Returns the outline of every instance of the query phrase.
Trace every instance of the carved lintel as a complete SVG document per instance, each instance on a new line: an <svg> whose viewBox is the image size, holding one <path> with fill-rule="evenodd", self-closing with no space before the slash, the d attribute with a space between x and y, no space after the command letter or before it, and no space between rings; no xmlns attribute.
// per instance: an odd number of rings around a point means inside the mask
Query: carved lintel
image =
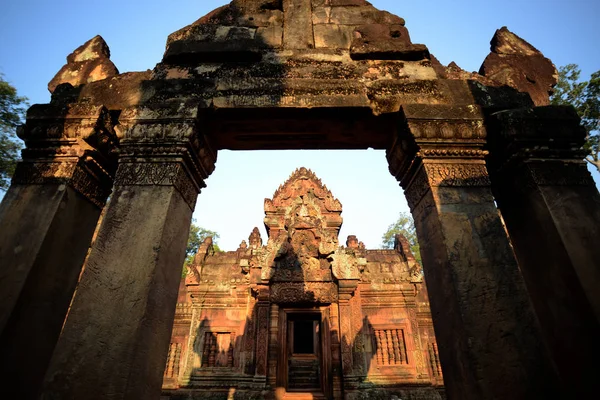
<svg viewBox="0 0 600 400"><path fill-rule="evenodd" d="M75 103L59 107L52 105L34 105L28 110L26 123L18 131L18 135L26 142L26 148L22 151L23 161L19 163L12 182L21 185L62 184L68 185L84 196L91 202L99 207L103 207L111 189L116 163L111 154L116 145L116 137L108 110L104 106Z"/></svg>
<svg viewBox="0 0 600 400"><path fill-rule="evenodd" d="M271 285L271 294L270 298L272 302L281 304L294 303L318 303L325 304L332 303L338 300L337 286L331 282L290 282L286 283L275 283Z"/></svg>
<svg viewBox="0 0 600 400"><path fill-rule="evenodd" d="M58 106L47 104L34 105L28 110L26 122L18 133L19 137L24 140L29 148L31 143L54 143L65 140L82 139L90 145L101 150L102 145L114 145L116 141L113 124L108 110L103 105L93 105L85 103L75 103L64 106Z"/></svg>
<svg viewBox="0 0 600 400"><path fill-rule="evenodd" d="M406 198L410 208L413 209L417 206L425 194L433 187L474 187L489 186L490 182L488 172L483 160L474 160L470 162L455 162L451 163L437 162L425 162L421 164L413 178L405 187Z"/></svg>

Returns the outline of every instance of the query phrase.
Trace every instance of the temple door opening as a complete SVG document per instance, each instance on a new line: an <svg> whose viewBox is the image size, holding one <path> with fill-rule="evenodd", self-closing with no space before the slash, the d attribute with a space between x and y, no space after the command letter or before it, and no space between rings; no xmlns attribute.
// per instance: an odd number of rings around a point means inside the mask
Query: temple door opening
<svg viewBox="0 0 600 400"><path fill-rule="evenodd" d="M287 384L287 391L321 391L321 378L322 374L321 367L320 324L317 314L309 315L300 315L288 320L287 361L287 373L288 377Z"/></svg>
<svg viewBox="0 0 600 400"><path fill-rule="evenodd" d="M293 394L308 393L319 396L329 393L330 380L329 363L330 351L327 347L327 330L322 313L317 310L287 309L282 312L281 331L282 336L278 371L278 386L283 387L287 393Z"/></svg>

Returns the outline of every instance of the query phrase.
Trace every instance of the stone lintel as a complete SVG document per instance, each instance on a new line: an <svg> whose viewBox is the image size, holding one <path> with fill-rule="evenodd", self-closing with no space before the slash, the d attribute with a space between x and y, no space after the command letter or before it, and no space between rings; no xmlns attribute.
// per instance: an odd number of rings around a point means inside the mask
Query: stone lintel
<svg viewBox="0 0 600 400"><path fill-rule="evenodd" d="M422 44L411 44L398 41L380 41L372 42L368 40L354 40L350 49L350 55L353 60L391 60L414 61L426 60L430 59L430 54L428 48Z"/></svg>
<svg viewBox="0 0 600 400"><path fill-rule="evenodd" d="M103 105L93 105L85 103L74 103L62 106L48 104L35 104L27 112L26 124L19 131L19 137L26 142L38 145L42 142L52 143L52 141L67 141L71 139L83 139L91 146L95 144L113 144L115 140L113 126L108 111Z"/></svg>

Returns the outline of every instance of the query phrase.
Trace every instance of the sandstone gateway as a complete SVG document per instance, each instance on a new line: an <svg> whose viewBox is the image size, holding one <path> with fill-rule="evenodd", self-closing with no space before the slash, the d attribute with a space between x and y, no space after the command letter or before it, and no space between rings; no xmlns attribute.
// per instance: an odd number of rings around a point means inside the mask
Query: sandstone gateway
<svg viewBox="0 0 600 400"><path fill-rule="evenodd" d="M0 210L0 361L3 392L20 399L159 399L164 372L174 371L172 332L188 230L195 202L222 149L384 149L392 172L403 188L416 223L447 398L454 399L584 399L597 397L600 351L600 245L600 196L582 159L585 134L572 108L548 106L548 94L555 81L555 66L533 47L504 28L497 31L479 75L439 64L424 45L411 43L404 21L361 0L236 0L169 36L164 58L152 71L118 74L103 40L97 36L75 51L48 87L53 93L50 104L31 106L19 135L27 145ZM265 247L255 238L239 252L239 277L230 277L228 303L239 310L239 288L248 285L245 338L238 353L224 350L237 344L239 331L200 320L195 329L210 346L187 365L211 368L218 377L183 398L389 398L397 394L410 399L440 398L439 384L416 358L408 335L423 327L426 332L425 290L401 267L367 277L370 254L352 239L341 249L338 242L339 206L311 175L286 201L276 195L266 209L270 240ZM295 391L287 368L305 368L311 361L320 376L303 376L313 390ZM218 295L196 269L187 279L187 291ZM400 300L411 310L404 322L384 317ZM294 334L312 336L312 347L294 348ZM394 265L409 265L409 256L396 251ZM102 208L105 214L90 247ZM413 388L395 391L400 380ZM373 372L394 361L378 378ZM234 312L224 318L243 318Z"/></svg>

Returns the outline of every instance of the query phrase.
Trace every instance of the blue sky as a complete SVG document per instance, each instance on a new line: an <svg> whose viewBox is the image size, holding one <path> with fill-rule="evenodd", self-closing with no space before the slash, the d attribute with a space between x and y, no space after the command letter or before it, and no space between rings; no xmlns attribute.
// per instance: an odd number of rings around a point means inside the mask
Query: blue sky
<svg viewBox="0 0 600 400"><path fill-rule="evenodd" d="M33 103L49 102L47 84L64 63L67 55L80 45L97 34L103 35L111 50L111 58L121 72L150 70L161 60L167 35L196 20L218 6L225 4L227 0L171 0L167 1L107 0L101 2L73 1L21 0L4 3L0 17L0 73ZM312 168L344 206L344 224L339 238L342 243L348 234L355 234L370 248L378 247L382 233L396 219L399 212L408 210L401 188L388 172L383 152L363 151L307 152L220 152L215 173L207 180L207 187L200 196L194 215L198 224L221 233L220 245L226 249L235 249L242 239L246 239L255 225L261 228L265 239L263 223L263 199L270 196L297 166ZM584 79L600 68L600 0L550 1L533 0L477 1L402 1L372 0L371 4L405 18L413 43L425 43L444 65L454 61L468 71L478 70L489 51L489 42L496 29L505 26L534 45L558 66L573 63L580 64Z"/></svg>

